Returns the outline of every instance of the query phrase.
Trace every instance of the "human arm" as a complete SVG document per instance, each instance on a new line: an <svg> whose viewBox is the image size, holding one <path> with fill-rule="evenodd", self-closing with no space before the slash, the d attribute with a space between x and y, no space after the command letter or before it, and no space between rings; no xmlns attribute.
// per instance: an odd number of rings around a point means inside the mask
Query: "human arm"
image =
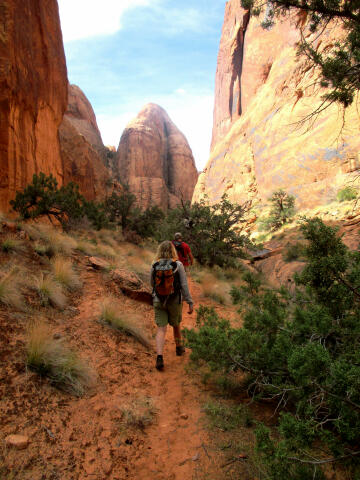
<svg viewBox="0 0 360 480"><path fill-rule="evenodd" d="M182 295L184 299L189 305L189 313L192 313L193 309L193 300L189 291L186 274L184 268L183 264L181 262L177 261L178 270L180 281Z"/></svg>

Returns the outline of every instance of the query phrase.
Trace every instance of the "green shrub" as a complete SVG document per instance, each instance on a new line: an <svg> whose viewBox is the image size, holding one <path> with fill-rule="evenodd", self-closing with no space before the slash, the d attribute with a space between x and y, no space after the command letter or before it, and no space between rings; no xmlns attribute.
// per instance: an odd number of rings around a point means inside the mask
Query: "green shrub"
<svg viewBox="0 0 360 480"><path fill-rule="evenodd" d="M243 385L254 398L273 399L275 412L284 410L279 420L277 435L271 436L265 427L259 426L257 436L257 447L263 459L268 479L287 478L294 480L312 478L323 478L321 471L322 459L327 459L325 463L339 463L346 459L350 479L359 474L360 406L360 312L358 307L360 299L360 252L349 252L333 228L326 226L319 218L304 221L301 229L306 242L304 253L307 263L302 273L295 276L297 288L295 295L285 289L275 290L257 284L250 274L247 279L248 287L234 291L233 297L236 302L245 301L246 308L242 329L232 327L229 320L220 318L212 309L198 308L197 329L185 330L186 341L192 350L191 357L194 362L201 364L205 362L215 371L226 373L238 370L243 373Z"/></svg>
<svg viewBox="0 0 360 480"><path fill-rule="evenodd" d="M348 186L338 191L337 196L337 200L340 202L349 201L353 200L357 198L357 188Z"/></svg>
<svg viewBox="0 0 360 480"><path fill-rule="evenodd" d="M252 424L252 420L248 409L244 404L229 406L221 402L209 402L204 405L203 409L207 416L211 427L214 428L218 428L223 431L227 431L235 429L239 427L250 427Z"/></svg>
<svg viewBox="0 0 360 480"><path fill-rule="evenodd" d="M283 259L287 262L291 262L295 260L297 260L303 257L304 253L304 244L299 242L294 243L296 244L292 244L288 245L284 253L283 254Z"/></svg>
<svg viewBox="0 0 360 480"><path fill-rule="evenodd" d="M64 226L70 218L80 218L82 215L82 197L79 192L79 187L71 182L65 186L58 189L58 183L55 177L51 174L47 176L42 172L38 175L34 173L32 183L25 188L23 192L17 192L15 199L10 201L13 210L19 213L23 219L37 218L42 216L46 216L50 219L55 218Z"/></svg>
<svg viewBox="0 0 360 480"><path fill-rule="evenodd" d="M201 265L228 267L237 267L237 259L246 257L245 248L250 243L247 235L243 233L244 220L250 208L248 203L241 205L231 203L225 193L218 204L208 205L204 199L199 202L191 204L185 204L169 211L166 217L160 226L156 235L156 240L161 241L173 238L175 231L183 232L183 238L191 247L193 255Z"/></svg>

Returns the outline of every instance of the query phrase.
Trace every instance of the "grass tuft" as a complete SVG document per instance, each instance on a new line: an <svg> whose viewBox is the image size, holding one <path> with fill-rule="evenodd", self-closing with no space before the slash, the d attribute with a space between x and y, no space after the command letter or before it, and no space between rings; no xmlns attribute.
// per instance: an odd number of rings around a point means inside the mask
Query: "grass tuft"
<svg viewBox="0 0 360 480"><path fill-rule="evenodd" d="M24 246L22 242L18 239L12 235L9 235L5 237L5 238L1 243L1 250L6 253L16 252L19 253L24 250Z"/></svg>
<svg viewBox="0 0 360 480"><path fill-rule="evenodd" d="M122 419L126 426L138 428L143 429L147 426L153 423L156 412L157 411L151 398L149 397L143 396L134 399L131 403L120 408L124 419Z"/></svg>
<svg viewBox="0 0 360 480"><path fill-rule="evenodd" d="M95 376L88 364L78 357L77 354L64 345L62 340L55 340L48 326L41 322L37 322L32 327L29 332L26 350L26 363L28 367L41 375L49 378L52 384L59 388L77 396L81 396L85 393L86 389L94 383Z"/></svg>
<svg viewBox="0 0 360 480"><path fill-rule="evenodd" d="M60 256L57 256L52 259L51 263L54 277L56 281L66 288L72 291L79 289L82 285L82 284L78 276L73 269L72 263L70 260Z"/></svg>
<svg viewBox="0 0 360 480"><path fill-rule="evenodd" d="M128 315L119 313L119 303L117 299L113 297L107 297L102 301L101 306L100 320L113 328L123 332L135 338L140 343L148 348L152 348L152 344L144 331L139 324L138 318L134 315Z"/></svg>
<svg viewBox="0 0 360 480"><path fill-rule="evenodd" d="M203 409L207 416L209 421L210 427L214 428L218 428L223 431L233 430L239 427L250 427L252 424L252 420L248 409L245 405L239 404L240 405L229 406L221 402L209 402L204 405Z"/></svg>
<svg viewBox="0 0 360 480"><path fill-rule="evenodd" d="M65 308L67 301L66 297L63 292L60 284L52 278L52 276L41 273L38 277L34 277L34 287L38 294L40 298L42 305L46 306L50 304L59 309L62 310Z"/></svg>
<svg viewBox="0 0 360 480"><path fill-rule="evenodd" d="M13 269L6 273L0 272L0 303L4 305L9 307L13 307L20 310L24 310L23 300L17 283L15 279L15 270Z"/></svg>

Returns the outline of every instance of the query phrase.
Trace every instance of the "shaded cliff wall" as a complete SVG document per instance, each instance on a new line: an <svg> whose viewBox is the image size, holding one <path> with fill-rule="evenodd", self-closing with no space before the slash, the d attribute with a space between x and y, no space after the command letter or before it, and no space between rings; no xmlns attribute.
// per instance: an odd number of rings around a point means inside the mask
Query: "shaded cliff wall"
<svg viewBox="0 0 360 480"><path fill-rule="evenodd" d="M72 181L79 185L80 192L89 200L102 199L106 194L109 186L110 172L106 167L108 150L104 147L97 124L95 115L92 107L86 96L78 86L74 85L69 85L68 106L59 130L60 147L63 166L64 184Z"/></svg>
<svg viewBox="0 0 360 480"><path fill-rule="evenodd" d="M63 179L63 171L58 138L58 128L62 120L67 103L67 73L59 17L57 0L36 1L32 0L0 0L0 183L0 209L8 210L9 200L14 197L16 190L21 189L31 181L33 174L42 171L47 174L54 173L61 184Z"/></svg>
<svg viewBox="0 0 360 480"><path fill-rule="evenodd" d="M324 113L301 128L297 123L316 109L321 103L324 91L313 84L318 80L318 71L310 67L304 58L296 55L297 43L300 39L300 27L306 24L305 15L295 15L278 23L271 30L263 30L260 25L261 19L252 18L247 22L247 12L241 8L239 0L231 0L227 3L217 67L212 150L205 171L200 174L193 199L198 200L206 193L212 201L217 201L225 191L233 201L241 202L248 199L265 201L274 190L281 188L297 196L297 207L308 207L327 202L334 198L338 189L352 179L360 165L359 150L360 144L359 127L359 116L355 105L347 110L345 115L346 125L342 130L342 113L336 105L329 107ZM326 31L316 42L319 50L329 47L341 32L338 28ZM309 41L312 35L304 27Z"/></svg>
<svg viewBox="0 0 360 480"><path fill-rule="evenodd" d="M147 104L133 121L128 124L121 137L117 153L116 163L120 178L129 185L132 192L136 195L138 205L144 209L156 205L164 209L177 205L181 199L191 200L198 175L191 150L185 137L176 127L162 108L154 104Z"/></svg>

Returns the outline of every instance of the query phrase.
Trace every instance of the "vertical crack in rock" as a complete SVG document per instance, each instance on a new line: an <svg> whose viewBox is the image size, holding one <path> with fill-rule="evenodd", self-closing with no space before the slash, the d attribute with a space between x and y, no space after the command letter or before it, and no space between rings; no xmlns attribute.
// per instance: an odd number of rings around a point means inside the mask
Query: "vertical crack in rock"
<svg viewBox="0 0 360 480"><path fill-rule="evenodd" d="M229 108L229 114L232 122L234 117L236 118L242 115L242 100L241 102L242 88L241 79L242 75L244 54L244 48L245 36L250 17L250 13L246 11L243 17L242 22L237 31L235 47L233 54L233 65L232 76L230 85Z"/></svg>

